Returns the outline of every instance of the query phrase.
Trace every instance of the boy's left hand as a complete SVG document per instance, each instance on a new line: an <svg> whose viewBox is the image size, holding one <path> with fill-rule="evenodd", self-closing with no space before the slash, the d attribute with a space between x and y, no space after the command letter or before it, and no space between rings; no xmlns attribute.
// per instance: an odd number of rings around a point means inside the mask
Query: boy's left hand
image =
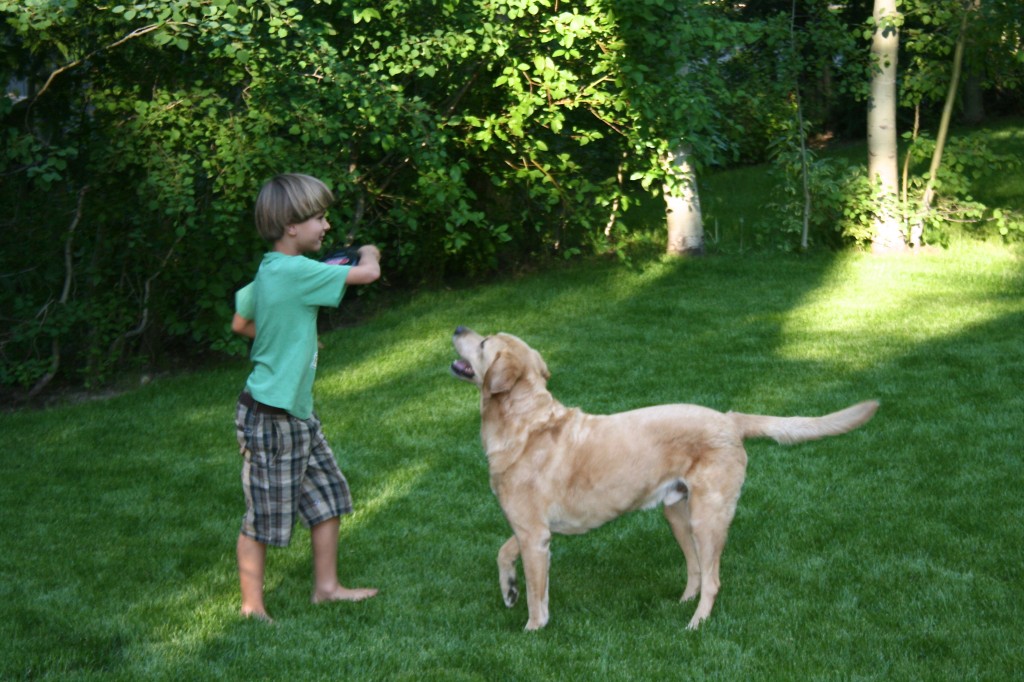
<svg viewBox="0 0 1024 682"><path fill-rule="evenodd" d="M381 255L379 249L374 245L364 245L358 249L358 252L360 259L365 258L371 258L376 261L380 261Z"/></svg>

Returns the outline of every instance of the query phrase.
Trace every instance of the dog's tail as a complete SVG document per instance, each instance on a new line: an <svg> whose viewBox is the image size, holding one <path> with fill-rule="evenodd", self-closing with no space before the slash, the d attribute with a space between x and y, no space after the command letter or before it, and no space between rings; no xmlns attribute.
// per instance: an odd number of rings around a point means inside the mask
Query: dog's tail
<svg viewBox="0 0 1024 682"><path fill-rule="evenodd" d="M753 415L731 412L729 414L737 425L745 438L769 437L781 444L793 444L846 433L862 425L872 418L879 405L878 400L868 400L839 411L819 417L784 417Z"/></svg>

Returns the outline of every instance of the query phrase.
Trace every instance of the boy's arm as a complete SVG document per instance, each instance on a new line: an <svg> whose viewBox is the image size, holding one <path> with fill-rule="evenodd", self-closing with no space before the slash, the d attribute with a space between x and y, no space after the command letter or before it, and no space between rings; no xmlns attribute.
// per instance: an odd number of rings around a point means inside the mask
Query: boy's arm
<svg viewBox="0 0 1024 682"><path fill-rule="evenodd" d="M380 253L376 246L370 245L366 245L359 248L359 264L350 268L346 276L346 284L369 284L379 279L381 272L379 263L380 257Z"/></svg>
<svg viewBox="0 0 1024 682"><path fill-rule="evenodd" d="M235 312L231 324L231 331L254 340L256 331L254 319L255 315L254 294L254 281L235 292Z"/></svg>
<svg viewBox="0 0 1024 682"><path fill-rule="evenodd" d="M253 339L254 339L256 334L255 323L253 320L249 320L236 313L235 313L232 320L231 328L234 333Z"/></svg>

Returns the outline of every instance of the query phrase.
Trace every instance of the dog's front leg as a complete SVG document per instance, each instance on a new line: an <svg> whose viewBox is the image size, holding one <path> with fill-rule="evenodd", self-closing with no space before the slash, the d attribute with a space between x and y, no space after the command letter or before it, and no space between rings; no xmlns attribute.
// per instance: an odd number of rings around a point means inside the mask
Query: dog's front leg
<svg viewBox="0 0 1024 682"><path fill-rule="evenodd" d="M548 603L548 584L550 561L550 546L551 534L549 528L544 528L522 533L516 532L522 555L526 585L529 618L525 629L529 631L539 629L545 626L549 620Z"/></svg>
<svg viewBox="0 0 1024 682"><path fill-rule="evenodd" d="M502 546L498 554L499 582L502 595L505 605L510 608L516 603L519 595L517 582L516 563L520 555L520 546L517 538L514 534Z"/></svg>

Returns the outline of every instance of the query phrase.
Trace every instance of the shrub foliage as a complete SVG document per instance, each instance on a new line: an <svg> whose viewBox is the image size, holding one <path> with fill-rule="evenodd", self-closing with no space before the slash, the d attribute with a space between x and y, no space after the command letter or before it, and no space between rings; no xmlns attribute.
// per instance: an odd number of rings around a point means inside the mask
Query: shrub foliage
<svg viewBox="0 0 1024 682"><path fill-rule="evenodd" d="M739 131L723 110L743 98L741 89L728 87L718 63L707 58L750 41L756 32L697 2L691 7L661 0L564 5L548 0L501 0L489 3L410 0L367 5L338 0L140 0L126 4L0 0L6 76L17 94L0 102L4 141L2 198L11 209L2 220L18 247L3 250L0 298L7 328L0 340L2 383L30 386L59 373L88 381L102 380L123 357L164 352L169 346L240 351L226 330L233 291L253 275L262 249L249 218L257 187L278 171L308 172L324 179L340 198L331 214L333 243L374 241L385 249L392 283L415 283L485 273L543 254L561 256L612 248L624 230L630 182L658 190L663 183L661 157L685 141L703 163L723 155Z"/></svg>

